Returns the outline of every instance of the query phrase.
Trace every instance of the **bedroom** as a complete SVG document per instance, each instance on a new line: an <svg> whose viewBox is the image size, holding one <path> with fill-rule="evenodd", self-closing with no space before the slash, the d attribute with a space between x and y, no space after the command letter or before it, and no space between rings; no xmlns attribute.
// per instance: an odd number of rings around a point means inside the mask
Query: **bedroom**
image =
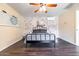
<svg viewBox="0 0 79 59"><path fill-rule="evenodd" d="M14 54L21 55L25 55L25 54L27 55L31 54L29 55L60 55L60 52L62 56L64 54L66 55L75 55L76 51L74 54L75 49L76 49L74 45L79 45L78 41L76 44L77 39L76 41L75 37L76 39L75 33L76 35L76 29L77 27L75 23L76 22L75 19L76 16L75 16L77 10L79 10L78 6L79 4L65 3L57 4L57 7L48 7L47 10L48 12L47 13L43 12L42 13L40 12L34 13L34 9L35 10L40 8L36 6L32 6L28 3L4 3L0 4L0 9L2 14L5 10L6 14L5 12L3 16L1 13L0 22L0 40L1 38L0 43L0 51L1 51L0 55L16 55ZM41 26L43 27L44 25L47 30L47 33L54 33L56 37L56 38L60 38L64 40L58 43L58 41L61 41L57 39L55 40L57 40L56 43L57 46L54 48L53 49L53 44L51 49L50 45L48 49L48 47L47 48L43 48L45 49L44 51L42 47L42 49L39 50L39 48L35 50L38 50L34 52L35 51L29 52L28 50L32 51L30 50L33 49L33 50L36 48L28 48L30 47L26 48L27 47L23 46L24 45L24 41L21 41L24 36L29 33L33 33L32 32L35 27L37 28ZM67 46L69 51L71 50L71 52L73 52L72 54L71 53L69 54L70 53L65 54L64 52L61 52L61 48L63 51L62 47L64 47L65 45L65 49ZM12 18L12 16L17 19L19 20L16 21L12 20L11 16ZM51 50L54 49L54 50L52 51L57 54L51 54ZM37 48L39 46L43 46L41 44L37 44ZM23 51L27 50L28 51L24 53L26 54L23 53ZM41 52L46 51L48 52L43 53ZM37 54L32 54L32 52L35 53ZM13 50L8 50L11 48ZM7 21L4 20L7 19ZM49 46L47 44L45 45ZM55 50L57 48L59 49ZM72 49L73 47L73 51L71 49ZM17 48L18 46L18 50ZM40 50L40 54L39 52ZM61 43L62 42L64 43ZM71 48L70 47L71 45Z"/></svg>

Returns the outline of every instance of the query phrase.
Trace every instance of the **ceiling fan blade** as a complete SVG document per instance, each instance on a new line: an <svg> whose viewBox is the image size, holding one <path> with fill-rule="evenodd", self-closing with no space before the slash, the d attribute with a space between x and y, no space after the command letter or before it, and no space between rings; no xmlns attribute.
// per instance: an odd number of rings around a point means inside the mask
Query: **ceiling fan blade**
<svg viewBox="0 0 79 59"><path fill-rule="evenodd" d="M38 9L34 11L34 13L39 12L39 9ZM47 11L46 9L45 13L49 12Z"/></svg>
<svg viewBox="0 0 79 59"><path fill-rule="evenodd" d="M35 13L39 11L39 10L38 9L33 12Z"/></svg>
<svg viewBox="0 0 79 59"><path fill-rule="evenodd" d="M56 4L46 4L47 7L56 7L58 5Z"/></svg>
<svg viewBox="0 0 79 59"><path fill-rule="evenodd" d="M30 3L30 5L39 6L40 6L40 3Z"/></svg>
<svg viewBox="0 0 79 59"><path fill-rule="evenodd" d="M45 13L49 12L47 11L46 9Z"/></svg>

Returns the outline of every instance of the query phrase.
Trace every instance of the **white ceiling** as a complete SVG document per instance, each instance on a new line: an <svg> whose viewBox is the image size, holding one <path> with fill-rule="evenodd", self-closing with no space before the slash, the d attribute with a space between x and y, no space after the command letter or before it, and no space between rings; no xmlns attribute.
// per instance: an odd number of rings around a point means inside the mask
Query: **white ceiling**
<svg viewBox="0 0 79 59"><path fill-rule="evenodd" d="M44 16L48 16L53 17L51 16L56 16L63 12L64 9L70 5L69 3L63 3L59 4L58 2L57 7L47 7L48 13L44 13L38 12L40 13L34 13L34 9L35 10L40 8L38 6L34 6L30 5L27 3L10 3L7 5L9 5L22 15L25 17L31 17L29 16L34 17L32 16L36 17L37 15L38 17L42 16L40 17Z"/></svg>

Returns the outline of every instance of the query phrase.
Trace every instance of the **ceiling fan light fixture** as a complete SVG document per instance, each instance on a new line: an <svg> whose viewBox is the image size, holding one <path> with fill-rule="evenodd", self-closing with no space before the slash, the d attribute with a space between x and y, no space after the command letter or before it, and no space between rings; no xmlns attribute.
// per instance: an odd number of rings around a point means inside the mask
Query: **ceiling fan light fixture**
<svg viewBox="0 0 79 59"><path fill-rule="evenodd" d="M40 13L41 12L46 11L46 6L43 6L39 8Z"/></svg>
<svg viewBox="0 0 79 59"><path fill-rule="evenodd" d="M43 12L47 13L47 7L56 7L58 5L56 4L50 4L38 3L30 3L30 5L39 6L41 7L33 12L36 12L34 13L39 12Z"/></svg>

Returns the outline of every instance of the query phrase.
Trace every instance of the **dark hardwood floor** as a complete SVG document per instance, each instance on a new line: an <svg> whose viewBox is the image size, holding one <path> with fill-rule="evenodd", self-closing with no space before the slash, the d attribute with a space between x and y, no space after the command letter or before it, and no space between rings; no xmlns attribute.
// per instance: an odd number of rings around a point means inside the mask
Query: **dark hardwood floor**
<svg viewBox="0 0 79 59"><path fill-rule="evenodd" d="M41 43L37 44L32 44L29 46L27 47L29 48L25 48L25 43L24 45L23 40L20 41L9 47L1 52L0 53L1 56L79 56L79 47L69 43L60 39L59 38L57 44L56 42L56 47L54 48L52 43L46 44L48 43L44 43L40 44Z"/></svg>

